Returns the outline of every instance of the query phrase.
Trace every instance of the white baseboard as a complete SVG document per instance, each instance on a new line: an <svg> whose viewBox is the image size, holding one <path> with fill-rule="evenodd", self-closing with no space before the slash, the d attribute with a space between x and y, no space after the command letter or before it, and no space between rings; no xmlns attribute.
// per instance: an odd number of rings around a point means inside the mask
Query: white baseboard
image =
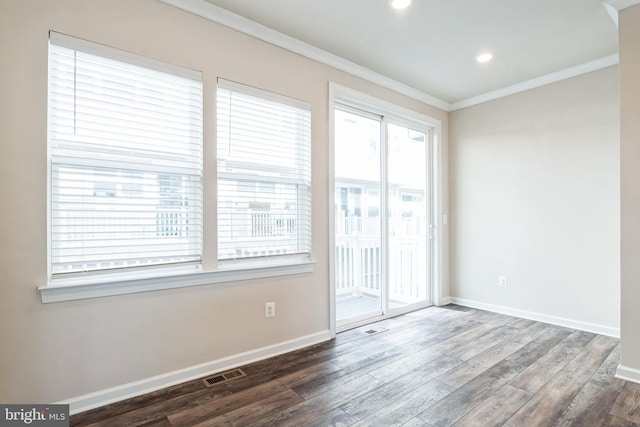
<svg viewBox="0 0 640 427"><path fill-rule="evenodd" d="M446 305L451 304L453 303L452 298L453 297L442 297L439 304L435 304L438 306L442 306ZM461 303L460 305L462 305Z"/></svg>
<svg viewBox="0 0 640 427"><path fill-rule="evenodd" d="M554 316L496 305L455 297L449 297L451 303L512 316L570 328L618 338L620 337L620 329L602 325Z"/></svg>
<svg viewBox="0 0 640 427"><path fill-rule="evenodd" d="M617 378L637 383L640 383L640 370L624 366L621 363L617 368L615 376Z"/></svg>
<svg viewBox="0 0 640 427"><path fill-rule="evenodd" d="M203 377L211 374L229 370L234 368L323 342L331 339L331 332L327 330L292 340L260 348L243 353L227 357L133 382L62 401L57 403L70 405L70 413L75 414L171 386Z"/></svg>

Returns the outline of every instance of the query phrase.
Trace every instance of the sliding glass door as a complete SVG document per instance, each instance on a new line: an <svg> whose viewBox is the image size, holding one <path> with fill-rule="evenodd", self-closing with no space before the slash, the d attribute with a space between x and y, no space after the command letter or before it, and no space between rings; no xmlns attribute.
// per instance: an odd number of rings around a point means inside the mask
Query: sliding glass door
<svg viewBox="0 0 640 427"><path fill-rule="evenodd" d="M382 231L381 212L381 143L382 123L380 117L342 110L335 111L335 263L336 315L338 323L358 321L383 315Z"/></svg>
<svg viewBox="0 0 640 427"><path fill-rule="evenodd" d="M427 133L413 130L407 127L389 123L388 128L387 174L387 195L388 207L387 212L388 234L387 254L388 262L388 283L389 309L396 309L428 300L429 282L428 274L430 262L429 246L430 218L430 197L428 177L428 167L429 147Z"/></svg>
<svg viewBox="0 0 640 427"><path fill-rule="evenodd" d="M343 329L349 326L428 304L430 293L430 231L431 225L430 138L429 129L421 129L343 105L335 109L334 165L335 173L335 267L336 323L338 328Z"/></svg>

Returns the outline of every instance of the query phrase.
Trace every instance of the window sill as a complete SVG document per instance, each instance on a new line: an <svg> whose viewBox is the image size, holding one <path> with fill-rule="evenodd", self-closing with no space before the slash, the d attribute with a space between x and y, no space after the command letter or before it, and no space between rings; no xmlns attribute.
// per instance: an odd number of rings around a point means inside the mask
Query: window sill
<svg viewBox="0 0 640 427"><path fill-rule="evenodd" d="M228 268L216 271L198 271L186 272L182 270L179 274L175 271L169 272L165 275L153 277L137 277L130 275L122 275L117 279L106 281L88 281L84 278L80 279L65 279L53 281L47 286L39 287L42 303L50 303L102 297L144 292L214 284L307 273L313 272L315 265L314 261L299 261L287 264L266 266L244 266L240 268Z"/></svg>

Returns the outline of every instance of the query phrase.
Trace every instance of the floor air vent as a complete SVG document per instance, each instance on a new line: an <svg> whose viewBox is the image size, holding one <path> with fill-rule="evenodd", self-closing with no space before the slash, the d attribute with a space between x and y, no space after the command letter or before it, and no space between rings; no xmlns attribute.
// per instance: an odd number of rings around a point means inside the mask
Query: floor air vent
<svg viewBox="0 0 640 427"><path fill-rule="evenodd" d="M388 330L387 328L381 327L373 327L375 328L370 328L363 330L363 333L368 335L372 335L380 333Z"/></svg>
<svg viewBox="0 0 640 427"><path fill-rule="evenodd" d="M221 384L246 376L246 373L240 369L235 369L233 370L214 375L210 377L203 379L204 384L208 387L210 387Z"/></svg>

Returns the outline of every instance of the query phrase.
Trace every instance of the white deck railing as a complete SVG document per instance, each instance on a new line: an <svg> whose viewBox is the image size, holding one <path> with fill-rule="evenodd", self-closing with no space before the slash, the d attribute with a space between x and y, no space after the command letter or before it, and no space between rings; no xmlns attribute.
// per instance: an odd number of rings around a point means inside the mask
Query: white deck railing
<svg viewBox="0 0 640 427"><path fill-rule="evenodd" d="M344 234L337 233L335 241L335 282L337 295L358 295L366 294L380 296L382 275L381 240L377 231L379 222L370 220L362 220L358 218L337 219L336 230ZM408 303L426 299L428 265L425 224L411 219L402 219L389 224L390 234L388 249L388 262L389 296L391 300Z"/></svg>

